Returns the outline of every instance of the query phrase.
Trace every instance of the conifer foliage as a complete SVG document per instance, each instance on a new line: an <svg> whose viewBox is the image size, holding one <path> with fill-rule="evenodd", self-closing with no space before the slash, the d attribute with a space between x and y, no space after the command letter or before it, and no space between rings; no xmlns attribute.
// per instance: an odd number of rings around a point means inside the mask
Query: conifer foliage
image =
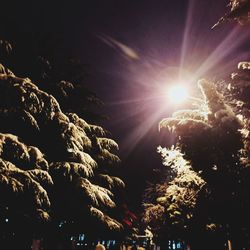
<svg viewBox="0 0 250 250"><path fill-rule="evenodd" d="M213 28L219 25L224 22L234 20L243 25L244 24L249 23L250 17L250 1L248 0L230 0L230 2L228 6L230 9L224 16L220 18L218 22L213 26Z"/></svg>
<svg viewBox="0 0 250 250"><path fill-rule="evenodd" d="M112 215L112 209L116 206L113 191L125 187L121 179L110 174L110 170L118 164L120 160L116 153L118 149L117 143L108 137L108 132L100 126L90 124L74 113L64 113L56 99L49 93L41 90L28 78L20 78L4 66L0 65L0 178L0 193L2 200L0 207L2 220L6 217L13 220L25 217L27 221L34 223L53 221L58 223L63 222L77 223L82 233L91 230L87 223L92 222L93 229L120 231L124 227Z"/></svg>
<svg viewBox="0 0 250 250"><path fill-rule="evenodd" d="M238 72L232 74L232 80L221 93L217 89L217 84L204 80L199 80L198 85L203 96L203 103L195 110L179 110L170 117L162 120L160 124L160 129L167 129L175 135L176 143L170 148L159 147L158 151L161 155L165 167L170 168L173 173L172 178L152 186L146 191L144 221L154 229L156 235L185 238L190 242L195 237L198 242L205 235L220 238L224 245L229 239L238 242L237 248L249 246L249 241L247 237L250 227L247 214L248 214L250 193L249 192L250 171L249 166L249 90L250 70L249 63L239 63ZM213 237L213 250L216 244ZM211 247L207 241L208 248Z"/></svg>

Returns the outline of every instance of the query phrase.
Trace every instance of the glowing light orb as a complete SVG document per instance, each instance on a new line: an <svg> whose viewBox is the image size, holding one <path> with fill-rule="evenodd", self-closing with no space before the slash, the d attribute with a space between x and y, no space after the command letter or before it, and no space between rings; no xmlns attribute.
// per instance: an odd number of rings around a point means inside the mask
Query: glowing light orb
<svg viewBox="0 0 250 250"><path fill-rule="evenodd" d="M188 97L188 92L187 88L183 85L174 85L176 86L172 86L168 91L168 96L169 100L173 103L181 103L185 101Z"/></svg>

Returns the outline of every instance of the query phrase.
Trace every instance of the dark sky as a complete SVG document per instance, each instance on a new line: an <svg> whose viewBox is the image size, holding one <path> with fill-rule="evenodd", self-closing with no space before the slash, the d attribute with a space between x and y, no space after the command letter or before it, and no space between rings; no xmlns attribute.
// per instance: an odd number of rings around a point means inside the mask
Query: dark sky
<svg viewBox="0 0 250 250"><path fill-rule="evenodd" d="M192 89L192 94L197 94L196 82L198 78L206 77L213 80L228 76L236 66L238 61L249 59L248 45L249 29L245 27L241 27L235 23L226 24L214 30L210 29L225 12L228 1L223 0L106 0L34 1L12 1L1 10L2 14L17 31L26 35L34 31L49 34L57 34L60 38L60 53L71 54L79 58L90 67L89 85L106 104L104 111L111 119L104 124L112 133L114 138L120 144L120 153L123 160L123 171L128 180L128 189L132 195L131 200L142 192L146 179L153 179L153 168L160 164L160 159L156 152L157 145L170 142L163 141L167 138L158 132L158 123L162 118L171 114L175 109L167 100L164 94L169 84L178 80L186 81ZM138 54L139 60L133 60L126 58L120 50L109 45L101 40L102 36L108 36L133 49ZM4 28L2 23L0 28Z"/></svg>

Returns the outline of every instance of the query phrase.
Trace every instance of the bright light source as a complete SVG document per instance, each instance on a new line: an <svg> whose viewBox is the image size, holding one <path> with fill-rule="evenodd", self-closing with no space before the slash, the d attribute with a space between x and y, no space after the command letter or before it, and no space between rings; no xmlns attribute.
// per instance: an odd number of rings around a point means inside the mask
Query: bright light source
<svg viewBox="0 0 250 250"><path fill-rule="evenodd" d="M168 93L168 97L171 102L176 103L180 103L184 101L188 98L188 92L187 88L183 85L174 85L176 86L173 86L169 89Z"/></svg>

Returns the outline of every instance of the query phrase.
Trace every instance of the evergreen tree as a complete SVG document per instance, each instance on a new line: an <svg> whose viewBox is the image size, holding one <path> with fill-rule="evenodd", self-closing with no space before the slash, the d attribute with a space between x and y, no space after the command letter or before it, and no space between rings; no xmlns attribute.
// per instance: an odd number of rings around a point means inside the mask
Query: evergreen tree
<svg viewBox="0 0 250 250"><path fill-rule="evenodd" d="M145 205L144 221L150 225L158 236L167 235L171 238L183 238L192 244L192 249L225 249L226 244L231 246L231 241L236 249L249 248L249 242L250 222L248 218L249 200L250 196L249 189L250 178L249 171L249 98L249 71L247 63L240 63L239 72L232 75L232 80L227 89L229 96L218 92L215 84L204 80L199 81L199 86L203 95L203 103L195 110L179 110L170 117L161 121L160 128L166 128L176 136L176 143L170 148L157 148L163 159L163 165L170 168L173 173L171 180L165 180L147 190Z"/></svg>
<svg viewBox="0 0 250 250"><path fill-rule="evenodd" d="M112 212L116 206L115 202L120 198L113 196L125 185L121 179L110 174L113 167L119 163L120 159L115 153L118 149L117 143L108 137L108 133L100 126L89 124L74 113L64 113L55 98L51 95L39 89L30 79L17 77L8 69L1 65L0 70L0 112L1 122L0 126L1 138L1 184L3 199L1 210L2 222L7 217L12 223L11 232L24 233L17 228L18 220L27 223L27 230L24 234L28 235L28 231L44 235L45 230L39 222L50 221L50 225L47 229L47 237L58 230L58 225L66 233L84 232L90 236L96 237L111 231L120 231L124 228L121 223L116 220L117 214ZM5 224L2 232L6 229ZM20 203L24 206L16 205Z"/></svg>
<svg viewBox="0 0 250 250"><path fill-rule="evenodd" d="M5 36L10 37L11 43L6 40L0 40L0 59L2 64L6 65L23 77L27 77L37 84L39 88L51 94L57 99L60 104L61 108L64 112L73 112L87 120L89 122L96 123L106 119L106 115L102 115L97 112L97 107L103 107L103 103L94 92L90 90L88 82L90 75L90 67L84 64L78 59L60 49L60 43L55 42L60 39L50 35L50 36L34 34L29 36L24 37L20 34L12 35L5 35L0 32L0 36ZM13 42L14 46L11 45Z"/></svg>
<svg viewBox="0 0 250 250"><path fill-rule="evenodd" d="M229 12L228 12L222 17L219 20L212 28L214 28L224 22L234 20L241 24L245 24L249 22L250 5L250 1L248 0L230 0L229 6L230 8Z"/></svg>

